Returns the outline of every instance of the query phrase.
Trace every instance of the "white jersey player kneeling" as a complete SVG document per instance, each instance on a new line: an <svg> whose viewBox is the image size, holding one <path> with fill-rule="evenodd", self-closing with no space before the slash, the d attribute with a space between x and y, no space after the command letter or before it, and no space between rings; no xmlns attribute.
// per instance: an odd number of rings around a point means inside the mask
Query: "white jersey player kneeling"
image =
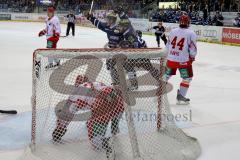
<svg viewBox="0 0 240 160"><path fill-rule="evenodd" d="M166 46L168 53L167 60L167 64L166 71L164 77L166 81L168 81L172 75L176 75L176 71L179 70L181 75L182 81L180 84L180 88L177 93L177 104L181 104L185 105L190 103L190 99L186 97L188 89L189 89L190 83L192 81L193 73L192 64L195 59L195 57L197 54L197 47L196 43L197 39L197 36L194 31L188 29L190 24L190 18L186 15L181 15L179 23L180 23L179 28L173 29L170 34L169 37L168 42Z"/></svg>
<svg viewBox="0 0 240 160"><path fill-rule="evenodd" d="M68 117L67 120L64 118L58 117L57 121L57 125L55 129L52 134L53 141L57 143L61 143L61 140L67 131L68 126L78 111L91 110L91 115L87 121L88 137L90 141L92 147L96 150L102 150L102 149L106 151L107 156L111 156L113 152L111 145L109 145L109 141L110 137L106 137L106 133L108 126L109 122L111 122L111 134L115 135L119 133L119 122L121 118L124 111L124 104L121 92L120 90L116 89L111 86L107 86L100 82L90 82L86 76L79 75L76 80L75 84L76 88L74 90L72 95L68 99L65 105L71 114L72 116ZM82 94L83 88L91 89L86 92L84 90L84 95ZM65 116L70 116L66 114Z"/></svg>

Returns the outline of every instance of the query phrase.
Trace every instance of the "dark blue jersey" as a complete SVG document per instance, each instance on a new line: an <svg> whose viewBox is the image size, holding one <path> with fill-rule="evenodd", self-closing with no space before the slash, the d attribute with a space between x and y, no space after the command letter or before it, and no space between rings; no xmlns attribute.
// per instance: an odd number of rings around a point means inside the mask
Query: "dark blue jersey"
<svg viewBox="0 0 240 160"><path fill-rule="evenodd" d="M123 41L128 42L128 48L139 48L138 45L138 39L136 35L136 33L132 27L129 27L123 34ZM126 49L126 46L125 47Z"/></svg>
<svg viewBox="0 0 240 160"><path fill-rule="evenodd" d="M125 41L129 42L129 46L127 47L132 48L140 48L139 45L138 38L136 33L132 25L132 23L127 30L123 33L123 37L124 41ZM128 15L124 12L123 12L119 14L119 18L122 20L123 19L128 19L130 22Z"/></svg>
<svg viewBox="0 0 240 160"><path fill-rule="evenodd" d="M96 18L95 17L91 17L90 21L91 21L93 25L94 25L99 29L106 33L108 38L108 44L109 48L114 48L118 47L120 42L122 38L121 34L117 28L117 25L108 26L106 23L102 22Z"/></svg>
<svg viewBox="0 0 240 160"><path fill-rule="evenodd" d="M163 36L161 35L165 32L165 28L163 26L159 27L161 26L154 26L153 29L155 29L155 35L158 36Z"/></svg>
<svg viewBox="0 0 240 160"><path fill-rule="evenodd" d="M122 19L129 19L128 15L124 12L123 12L119 14L119 18Z"/></svg>
<svg viewBox="0 0 240 160"><path fill-rule="evenodd" d="M138 37L138 48L147 48L147 44L146 44L145 40L144 40L140 37L138 35L137 39Z"/></svg>

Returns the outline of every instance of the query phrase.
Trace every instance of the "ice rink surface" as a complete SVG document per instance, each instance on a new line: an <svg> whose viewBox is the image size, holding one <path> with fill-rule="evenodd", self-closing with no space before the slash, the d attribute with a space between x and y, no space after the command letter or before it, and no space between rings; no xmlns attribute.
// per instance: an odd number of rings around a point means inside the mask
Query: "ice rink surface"
<svg viewBox="0 0 240 160"><path fill-rule="evenodd" d="M184 128L184 131L194 137L198 138L202 148L202 154L199 160L235 160L240 159L240 85L239 81L240 77L240 47L228 46L198 42L198 55L194 64L194 78L188 95L191 99L191 106L175 106L176 91L181 80L178 75L169 81L174 85L174 90L169 95L169 100L172 112L176 114L180 113L192 112L192 117L191 126ZM37 37L39 31L44 28L44 23L3 22L0 22L0 109L16 109L20 114L16 116L0 115L0 132L1 136L0 149L0 160L16 160L23 152L24 146L28 145L30 138L30 130L23 130L23 128L30 128L31 122L30 118L25 116L31 109L30 101L31 95L32 80L31 76L32 70L32 54L35 49L46 47L46 41L45 37ZM101 48L107 43L106 35L102 32L96 29L76 27L76 37L61 38L58 44L58 48ZM143 36L149 47L155 47L156 44L154 36ZM62 31L64 36L66 27L62 24Z"/></svg>

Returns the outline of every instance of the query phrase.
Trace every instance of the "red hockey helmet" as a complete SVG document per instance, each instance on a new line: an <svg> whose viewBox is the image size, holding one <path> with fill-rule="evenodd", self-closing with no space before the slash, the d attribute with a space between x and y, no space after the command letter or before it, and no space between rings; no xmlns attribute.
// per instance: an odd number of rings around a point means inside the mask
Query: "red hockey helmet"
<svg viewBox="0 0 240 160"><path fill-rule="evenodd" d="M53 6L49 6L47 9L47 12L52 13L56 12L55 11L55 8Z"/></svg>
<svg viewBox="0 0 240 160"><path fill-rule="evenodd" d="M75 86L77 87L82 84L89 81L88 79L89 78L83 75L78 75L75 81Z"/></svg>
<svg viewBox="0 0 240 160"><path fill-rule="evenodd" d="M190 24L190 20L189 16L185 15L182 15L179 20L180 27L183 28L188 28Z"/></svg>

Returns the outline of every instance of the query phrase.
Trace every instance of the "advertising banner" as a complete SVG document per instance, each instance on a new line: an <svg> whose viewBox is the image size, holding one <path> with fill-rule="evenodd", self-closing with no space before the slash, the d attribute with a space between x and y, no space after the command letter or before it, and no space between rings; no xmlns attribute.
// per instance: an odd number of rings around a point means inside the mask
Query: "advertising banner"
<svg viewBox="0 0 240 160"><path fill-rule="evenodd" d="M26 20L24 21L28 20L32 20L32 14L26 13L13 13L12 16L12 18L10 19L15 20L21 20L23 21Z"/></svg>
<svg viewBox="0 0 240 160"><path fill-rule="evenodd" d="M222 42L225 43L229 43L240 44L240 29L236 28L223 28L222 37Z"/></svg>
<svg viewBox="0 0 240 160"><path fill-rule="evenodd" d="M11 14L2 14L1 12L0 16L0 20L11 20Z"/></svg>
<svg viewBox="0 0 240 160"><path fill-rule="evenodd" d="M236 28L224 27L226 28L215 26L190 25L190 29L191 29L197 34L198 38L198 40L203 41L217 43L223 43L240 44L240 29ZM0 20L10 20L27 21L44 22L48 14L44 13L40 14L28 13L11 13L7 14L3 13L0 13ZM147 19L144 19L130 18L130 20L133 26L136 30L140 30L145 33L152 34L156 31L151 28L159 24L156 22L151 22ZM94 27L91 23L91 22L87 20L84 16L80 15L76 15L76 24L81 26L90 27ZM179 27L179 24L175 23L163 23L163 24L166 29L166 36L168 36L171 31L175 28ZM67 23L66 19L65 18L66 14L56 14L59 18L61 23ZM104 13L101 11L97 12L100 13Z"/></svg>
<svg viewBox="0 0 240 160"><path fill-rule="evenodd" d="M131 23L133 27L137 30L141 30L143 32L147 32L149 28L149 21L146 19L140 19L134 18L130 18Z"/></svg>

